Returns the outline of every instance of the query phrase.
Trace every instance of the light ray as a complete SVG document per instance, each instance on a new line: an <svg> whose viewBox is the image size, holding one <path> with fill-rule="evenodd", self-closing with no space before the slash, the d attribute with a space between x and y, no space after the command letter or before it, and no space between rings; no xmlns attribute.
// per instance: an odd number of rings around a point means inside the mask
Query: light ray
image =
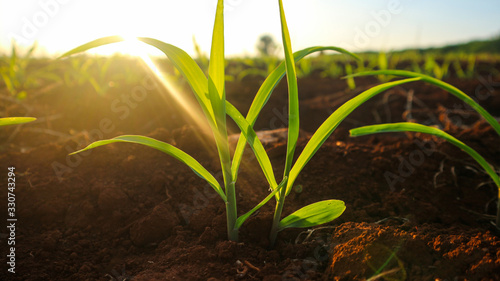
<svg viewBox="0 0 500 281"><path fill-rule="evenodd" d="M199 131L197 131L196 136L204 147L210 150L214 148L209 147L204 136L209 136L212 134L208 129L208 124L201 110L198 110L198 106L193 103L193 99L186 98L189 93L185 93L177 84L173 77L162 72L148 54L149 46L146 46L135 37L127 36L121 36L125 39L124 44L125 51L126 53L140 58L162 87L160 90L161 96L166 103L170 102L165 95L170 95L181 108L183 113L194 123Z"/></svg>
<svg viewBox="0 0 500 281"><path fill-rule="evenodd" d="M185 114L196 126L198 130L195 134L203 148L201 149L208 149L208 151L213 151L214 147L210 147L205 136L212 136L212 132L209 130L209 126L204 115L193 102L194 99L189 99L183 89L178 86L177 79L170 75L165 74L160 70L146 50L147 47L135 37L127 36L122 36L125 40L124 48L126 53L140 58L142 61L160 83L162 87L160 90L162 98L167 102L168 102L166 95L170 95L182 109ZM246 168L247 173L254 174L258 174L263 173L258 168L252 165L247 161L243 161L242 166ZM228 131L229 136L240 131L234 132Z"/></svg>

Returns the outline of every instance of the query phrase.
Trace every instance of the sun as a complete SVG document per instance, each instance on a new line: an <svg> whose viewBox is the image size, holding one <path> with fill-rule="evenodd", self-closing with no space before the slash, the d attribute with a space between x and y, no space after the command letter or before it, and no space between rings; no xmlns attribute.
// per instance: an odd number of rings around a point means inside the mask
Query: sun
<svg viewBox="0 0 500 281"><path fill-rule="evenodd" d="M119 49L122 54L144 58L144 57L152 54L151 47L148 46L142 42L138 40L138 36L132 35L118 35L124 39L124 41L120 43L120 47Z"/></svg>

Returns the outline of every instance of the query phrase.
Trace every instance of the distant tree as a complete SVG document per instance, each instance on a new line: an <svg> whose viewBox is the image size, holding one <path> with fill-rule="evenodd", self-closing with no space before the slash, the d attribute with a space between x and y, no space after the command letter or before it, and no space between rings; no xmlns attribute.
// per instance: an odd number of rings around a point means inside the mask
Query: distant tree
<svg viewBox="0 0 500 281"><path fill-rule="evenodd" d="M260 36L259 40L256 46L258 51L261 56L272 56L277 48L277 44L275 42L273 37L269 35L265 34Z"/></svg>

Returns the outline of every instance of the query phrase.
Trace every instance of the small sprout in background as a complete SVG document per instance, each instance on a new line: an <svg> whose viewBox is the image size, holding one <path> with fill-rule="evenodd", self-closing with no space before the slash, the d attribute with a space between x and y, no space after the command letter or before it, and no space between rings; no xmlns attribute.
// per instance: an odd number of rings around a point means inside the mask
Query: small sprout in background
<svg viewBox="0 0 500 281"><path fill-rule="evenodd" d="M58 83L63 79L55 73L51 63L37 69L33 69L32 64L33 58L33 54L37 47L36 43L33 44L24 55L20 55L18 48L13 41L12 45L10 57L6 58L3 65L0 66L0 75L10 95L18 100L22 100L28 97L29 94L39 87L46 81Z"/></svg>
<svg viewBox="0 0 500 281"><path fill-rule="evenodd" d="M197 59L198 60L200 65L202 68L203 69L208 69L209 64L209 60L206 54L202 51L200 46L193 35L192 39Z"/></svg>
<svg viewBox="0 0 500 281"><path fill-rule="evenodd" d="M295 184L294 189L295 193L299 194L302 193L303 190L303 186L300 184L296 185Z"/></svg>
<svg viewBox="0 0 500 281"><path fill-rule="evenodd" d="M378 55L378 66L379 70L387 70L388 68L388 61L387 54L384 52L379 52ZM386 82L388 82L390 80L386 75L380 74L382 75L378 75L378 80L383 83Z"/></svg>
<svg viewBox="0 0 500 281"><path fill-rule="evenodd" d="M357 87L356 86L354 78L350 77L348 77L347 79L346 77L347 84L349 88L349 89L353 90ZM352 67L350 63L346 63L345 66L345 71L346 75L350 75L354 73L353 72Z"/></svg>
<svg viewBox="0 0 500 281"><path fill-rule="evenodd" d="M298 62L297 69L297 75L298 77L303 78L309 76L312 72L312 64L311 59L307 58L309 59L304 59Z"/></svg>

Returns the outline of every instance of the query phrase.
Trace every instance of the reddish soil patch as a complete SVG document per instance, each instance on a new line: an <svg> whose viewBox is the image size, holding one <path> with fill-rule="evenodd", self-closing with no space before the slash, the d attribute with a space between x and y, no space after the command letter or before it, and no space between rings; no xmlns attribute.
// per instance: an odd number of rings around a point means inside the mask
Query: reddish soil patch
<svg viewBox="0 0 500 281"><path fill-rule="evenodd" d="M346 202L347 210L338 220L314 230L288 230L280 233L277 245L270 250L267 239L273 209L270 203L243 226L240 243L226 241L225 210L222 202L213 191L189 169L162 153L139 145L118 144L96 149L86 154L71 156L66 155L92 139L127 134L143 134L172 143L191 154L215 175L220 170L209 135L202 131L174 103L166 107L159 91L154 89L125 116L125 111L113 111L110 105L123 94L117 90L104 97L97 96L89 90L73 94L61 93L26 101L30 109L10 104L8 113L42 117L43 122L2 130L0 139L2 146L0 182L7 182L7 167L16 166L16 274L8 273L5 268L0 273L1 280L223 280L500 280L500 237L490 222L496 211L495 202L497 191L491 181L470 158L453 146L429 137L417 138L413 135L395 134L348 138L348 130L359 125L412 119L427 124L439 124L481 153L494 167L500 167L499 136L456 98L437 88L419 83L412 83L380 95L358 109L344 121L306 167L296 183L303 188L288 196L285 214L318 200L339 199ZM312 133L329 114L349 98L377 82L371 79L360 80L356 92L345 91L345 81L312 77L298 82L301 89L301 150ZM245 160L237 185L239 210L242 214L267 195L267 186L255 160ZM280 84L256 125L256 129L279 129L285 125L286 85ZM496 79L486 88L479 81L449 81L474 96L494 115L500 116L500 93ZM244 112L258 87L258 79L249 77L242 83L228 84L228 98ZM276 131L266 146L279 176L284 160L286 146L281 133ZM0 192L1 206L7 206L7 191ZM7 242L5 226L0 240L3 250ZM414 93L411 108L407 102L409 93ZM1 263L6 264L6 250L2 251ZM2 210L1 221L6 222L7 214Z"/></svg>

